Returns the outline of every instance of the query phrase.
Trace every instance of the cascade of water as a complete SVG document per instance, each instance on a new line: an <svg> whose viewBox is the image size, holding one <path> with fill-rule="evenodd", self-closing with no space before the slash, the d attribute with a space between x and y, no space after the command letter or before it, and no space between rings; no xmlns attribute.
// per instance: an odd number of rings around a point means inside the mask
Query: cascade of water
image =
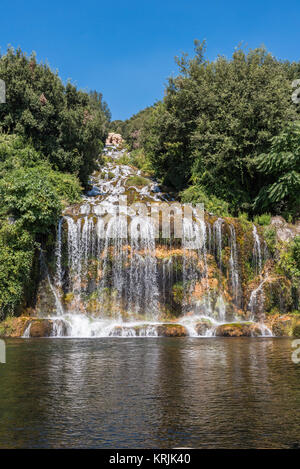
<svg viewBox="0 0 300 469"><path fill-rule="evenodd" d="M255 269L257 274L261 274L262 268L262 262L261 245L259 236L257 232L257 228L255 224L253 226L253 237L254 241L253 252L253 256Z"/></svg>
<svg viewBox="0 0 300 469"><path fill-rule="evenodd" d="M233 295L233 299L234 303L238 306L240 305L240 283L238 265L238 256L235 229L233 225L229 225L230 231L230 257L229 262L230 268L231 282Z"/></svg>
<svg viewBox="0 0 300 469"><path fill-rule="evenodd" d="M62 258L62 225L64 220L63 216L59 221L57 231L57 239L55 252L56 258L56 271L55 284L57 288L61 288L62 286L62 275L63 277L61 260Z"/></svg>
<svg viewBox="0 0 300 469"><path fill-rule="evenodd" d="M251 313L251 320L255 320L255 314L258 314L260 317L260 319L263 319L264 313L263 308L264 310L264 295L263 288L262 288L267 279L267 277L260 282L260 283L257 288L252 291L250 297L248 308Z"/></svg>
<svg viewBox="0 0 300 469"><path fill-rule="evenodd" d="M55 251L56 259L56 272L53 283L47 271L46 277L55 301L55 316L53 320L53 336L71 335L75 337L128 336L157 336L157 325L162 311L169 311L174 304L177 314L184 313L181 321L192 335L198 335L197 321L205 321L212 326L202 333L206 336L214 335L217 325L226 321L226 308L222 277L226 264L222 262L223 236L225 232L225 221L220 217L212 225L204 221L196 209L192 209L192 217L184 217L182 245L172 239L156 242L154 224L150 217L130 209L125 216L117 212L119 196L129 189L138 194L138 200L154 201L167 199L151 184L142 188L127 184L127 179L133 174L130 166L109 164L103 168L101 177L92 176L91 181L94 185L88 197L84 197L82 203L67 209L58 225ZM229 243L230 249L229 267L233 302L239 307L241 302L241 285L237 244L234 225L229 225L230 235ZM251 295L249 305L252 316L258 308L261 312L263 301L262 283ZM253 229L254 244L253 253L258 270L262 271L261 246L255 225ZM214 255L218 265L217 274L220 278L214 276L215 265L208 253ZM60 298L63 293L64 309ZM25 334L30 335L30 329Z"/></svg>
<svg viewBox="0 0 300 469"><path fill-rule="evenodd" d="M46 276L48 284L53 295L55 302L55 312L60 315L63 315L64 312L63 307L59 298L59 296L54 285L52 284L47 266L45 261L44 254L41 250L40 253L40 267L43 274L42 276Z"/></svg>
<svg viewBox="0 0 300 469"><path fill-rule="evenodd" d="M124 269L124 265L127 259L128 255L128 251L127 247L128 245L127 230L127 222L124 216L119 216L114 224L113 231L114 229L113 238L113 255L114 261L112 267L113 287L117 293L117 298L119 306L120 307L122 299L126 294L126 275Z"/></svg>
<svg viewBox="0 0 300 469"><path fill-rule="evenodd" d="M205 221L197 216L197 213L194 209L193 214L193 220L185 219L183 221L183 294L183 312L188 313L190 308L197 312L199 311L208 316L212 316L212 310L209 292L207 258L207 227ZM204 281L204 287L206 291L202 301L200 301L193 299L193 294L196 284Z"/></svg>
<svg viewBox="0 0 300 469"><path fill-rule="evenodd" d="M263 321L264 315L264 295L263 286L268 277L262 278L262 255L261 244L256 225L253 225L253 237L254 241L253 250L253 254L254 266L256 274L260 276L261 280L257 288L256 288L251 292L250 299L248 305L248 309L250 310L252 319L257 315L261 321Z"/></svg>
<svg viewBox="0 0 300 469"><path fill-rule="evenodd" d="M210 253L211 255L212 249L212 232L210 223L207 223L207 230L208 234L207 249L208 253Z"/></svg>
<svg viewBox="0 0 300 469"><path fill-rule="evenodd" d="M149 220L145 217L135 217L131 224L130 267L129 302L129 310L137 313L144 311L147 316L151 315L153 319L157 319L158 315L158 297L159 297L157 281L157 263L155 255L155 237L154 228ZM139 227L140 236L137 235L136 227Z"/></svg>
<svg viewBox="0 0 300 469"><path fill-rule="evenodd" d="M224 222L223 218L218 218L214 223L213 227L214 235L215 251L218 264L218 265L221 270L222 266L222 226Z"/></svg>

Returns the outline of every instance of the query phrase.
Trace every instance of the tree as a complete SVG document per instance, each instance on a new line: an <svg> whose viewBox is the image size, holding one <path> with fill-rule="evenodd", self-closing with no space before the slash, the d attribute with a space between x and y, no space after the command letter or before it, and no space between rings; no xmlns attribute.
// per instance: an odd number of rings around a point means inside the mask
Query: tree
<svg viewBox="0 0 300 469"><path fill-rule="evenodd" d="M89 175L93 170L106 136L109 111L106 104L102 100L102 95L93 93L90 95L78 90L69 82L65 87L57 73L53 73L48 65L37 63L34 53L29 58L18 48L15 52L11 47L6 54L0 57L0 78L6 82L6 104L2 104L0 108L0 131L7 133L16 133L32 143L34 147L48 158L53 167L61 171L74 173L79 176L82 183L87 184Z"/></svg>
<svg viewBox="0 0 300 469"><path fill-rule="evenodd" d="M255 208L260 211L272 210L274 212L286 214L291 214L295 220L300 214L300 122L298 121L293 123L289 123L279 135L271 139L271 146L270 150L267 154L263 153L256 158L256 163L258 171L262 174L266 183L261 189L255 200Z"/></svg>
<svg viewBox="0 0 300 469"><path fill-rule="evenodd" d="M56 224L62 211L63 201L67 203L78 201L81 190L79 182L75 176L65 173L60 173L52 169L50 163L45 159L41 158L40 154L31 146L23 144L21 137L9 136L2 136L0 140L0 221L10 219L34 235L49 233Z"/></svg>
<svg viewBox="0 0 300 469"><path fill-rule="evenodd" d="M231 214L240 211L252 211L254 199L265 182L264 177L258 170L255 162L258 155L269 150L271 138L278 134L286 122L296 119L299 111L291 99L291 81L299 75L300 67L298 63L283 62L275 58L262 47L245 53L241 48L235 50L231 59L219 56L215 61L205 60L205 43L195 42L195 56L190 59L185 55L177 60L180 72L175 78L170 78L163 101L154 109L144 125L142 132L142 144L158 177L178 190L186 189L191 183L202 188L208 196L212 194L218 198L229 202Z"/></svg>

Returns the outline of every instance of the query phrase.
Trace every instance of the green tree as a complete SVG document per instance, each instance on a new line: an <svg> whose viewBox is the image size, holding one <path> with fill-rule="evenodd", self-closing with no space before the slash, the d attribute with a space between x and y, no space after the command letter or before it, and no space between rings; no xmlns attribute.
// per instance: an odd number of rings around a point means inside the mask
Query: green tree
<svg viewBox="0 0 300 469"><path fill-rule="evenodd" d="M6 104L2 104L0 108L0 130L6 133L16 133L32 143L34 147L48 158L54 168L79 175L81 182L86 186L89 174L93 171L107 132L108 109L102 100L102 95L93 93L89 94L78 90L69 82L65 87L57 73L53 73L48 65L37 63L34 53L29 58L19 49L9 49L6 54L0 57L0 78L6 82Z"/></svg>
<svg viewBox="0 0 300 469"><path fill-rule="evenodd" d="M256 169L256 157L270 148L270 139L279 133L285 123L297 118L298 108L291 101L291 81L299 76L300 67L298 63L283 62L275 58L263 48L251 50L247 53L240 48L235 50L231 59L219 56L215 61L210 61L205 58L205 43L195 42L195 57L189 58L185 55L177 60L180 72L175 78L170 78L163 101L153 109L144 124L142 132L142 144L158 177L178 190L186 189L191 183L202 188L208 196L212 194L219 199L229 202L231 212L237 213L241 210L251 212L254 200L264 183L264 175Z"/></svg>
<svg viewBox="0 0 300 469"><path fill-rule="evenodd" d="M257 168L262 174L266 183L261 189L255 200L255 208L260 211L267 209L278 213L291 214L295 220L300 214L300 122L298 121L293 123L289 123L279 135L271 139L271 146L270 150L267 154L263 153L256 158L256 162Z"/></svg>
<svg viewBox="0 0 300 469"><path fill-rule="evenodd" d="M34 292L33 269L38 247L43 240L53 233L64 205L78 201L81 193L81 187L79 181L75 175L55 171L45 156L35 150L32 145L27 145L21 137L13 135L0 135L0 320L8 313L15 313Z"/></svg>
<svg viewBox="0 0 300 469"><path fill-rule="evenodd" d="M25 291L30 283L30 276L33 264L35 244L33 236L25 230L21 229L18 225L0 220L0 319L4 319L5 315L15 313L18 307L23 301L25 297Z"/></svg>
<svg viewBox="0 0 300 469"><path fill-rule="evenodd" d="M12 136L3 136L0 140L0 218L4 219L10 217L17 222L32 234L40 234L49 232L56 223L61 213L64 201L68 203L78 201L81 190L79 182L74 175L54 171L48 161L41 158L39 153L31 146L25 145L20 137Z"/></svg>

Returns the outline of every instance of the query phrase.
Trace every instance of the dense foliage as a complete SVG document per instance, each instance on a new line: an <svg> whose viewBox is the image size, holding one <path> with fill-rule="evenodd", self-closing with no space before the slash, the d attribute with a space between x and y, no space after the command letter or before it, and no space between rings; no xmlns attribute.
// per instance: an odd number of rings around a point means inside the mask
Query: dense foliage
<svg viewBox="0 0 300 469"><path fill-rule="evenodd" d="M9 49L6 55L0 56L0 78L6 82L6 104L0 105L0 131L7 133L15 133L30 141L36 149L46 156L54 168L58 170L77 174L83 184L87 185L88 177L92 171L105 139L110 114L106 104L99 93L93 92L89 94L78 90L69 81L65 87L57 73L53 73L48 65L37 63L34 53L28 58L20 49L16 51Z"/></svg>
<svg viewBox="0 0 300 469"><path fill-rule="evenodd" d="M285 188L284 198L287 203L277 205L272 202L282 201L283 194L275 186L265 190L271 198L268 203L262 203L262 190L267 182L271 182L277 177L274 167L271 172L258 156L271 151L273 155L278 148L279 140L273 140L288 123L298 118L299 109L291 100L292 89L291 84L294 79L300 76L300 63L283 62L275 58L263 48L245 52L241 49L236 49L231 58L219 57L214 61L205 60L205 46L196 41L195 56L190 59L185 55L177 60L180 71L179 75L169 80L164 99L154 107L146 110L142 120L135 117L125 123L126 130L135 125L135 131L139 136L139 143L150 162L156 176L179 191L183 191L184 201L195 201L197 194L204 200L213 197L228 202L230 213L248 212L251 216L266 209L278 213L295 208L296 200L292 200L291 193L297 186L297 167L293 168L294 174L288 169L289 174L282 174L281 189ZM292 152L296 149L298 137L294 134L295 139L284 148L282 140L280 150ZM299 160L295 157L295 165L299 167Z"/></svg>
<svg viewBox="0 0 300 469"><path fill-rule="evenodd" d="M256 162L258 170L267 178L255 201L255 206L261 210L271 210L290 215L295 219L300 216L300 121L288 125L280 134L272 139L270 151L268 154L262 154L257 157Z"/></svg>
<svg viewBox="0 0 300 469"><path fill-rule="evenodd" d="M35 246L33 236L27 231L23 229L18 225L7 221L1 220L0 227L0 319L4 318L6 314L14 313L23 301L25 296L25 292L29 285L30 281L30 275L32 270Z"/></svg>
<svg viewBox="0 0 300 469"><path fill-rule="evenodd" d="M130 149L135 150L139 149L142 145L141 138L142 130L146 122L151 115L151 113L155 106L145 108L125 121L117 120L111 122L109 127L110 131L121 134L126 141Z"/></svg>
<svg viewBox="0 0 300 469"><path fill-rule="evenodd" d="M60 216L64 205L78 201L83 187L88 184L88 177L94 169L105 139L110 118L110 113L101 93L94 91L87 93L78 90L69 82L64 86L57 73L53 73L47 64L38 64L33 53L29 58L20 50L9 49L6 55L0 56L0 78L6 82L6 103L0 105L0 319L10 313L14 313L31 301L35 282L34 276L38 270L38 252L44 243L54 238L55 227Z"/></svg>
<svg viewBox="0 0 300 469"><path fill-rule="evenodd" d="M38 246L42 236L46 236L51 233L58 220L64 204L74 202L80 198L81 188L77 177L67 173L63 173L53 170L48 160L31 146L25 144L22 138L14 135L1 135L0 140L0 275L0 315L12 311L24 297L24 289L29 283L35 250Z"/></svg>

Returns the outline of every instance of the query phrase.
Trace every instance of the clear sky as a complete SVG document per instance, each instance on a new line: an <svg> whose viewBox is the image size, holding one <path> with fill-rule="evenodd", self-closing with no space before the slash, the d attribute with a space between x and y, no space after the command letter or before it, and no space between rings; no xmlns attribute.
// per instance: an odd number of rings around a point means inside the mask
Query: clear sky
<svg viewBox="0 0 300 469"><path fill-rule="evenodd" d="M193 39L207 39L207 57L213 59L219 54L230 56L235 46L242 42L252 48L264 44L276 57L298 61L300 53L300 0L254 0L250 1L232 0L148 0L107 1L45 0L16 0L1 3L0 42L2 54L9 44L15 47L19 46L28 53L35 50L38 60L47 60L52 69L57 69L64 82L69 78L80 88L87 90L95 89L102 92L111 110L113 119L125 119L162 97L167 77L177 72L173 56L186 52L193 53Z"/></svg>

